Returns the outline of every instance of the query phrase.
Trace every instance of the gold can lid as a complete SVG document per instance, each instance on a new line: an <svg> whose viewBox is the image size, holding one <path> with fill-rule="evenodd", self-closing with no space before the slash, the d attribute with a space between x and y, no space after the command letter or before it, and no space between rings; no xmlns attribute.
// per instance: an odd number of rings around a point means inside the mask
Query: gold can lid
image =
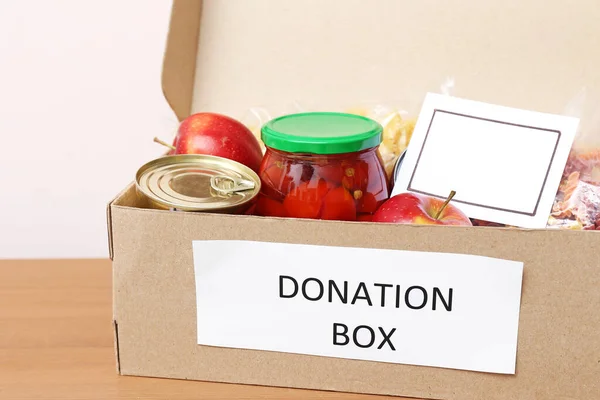
<svg viewBox="0 0 600 400"><path fill-rule="evenodd" d="M143 194L155 202L165 207L186 211L223 211L239 207L252 200L259 193L261 184L258 175L252 170L243 164L224 158L215 156L195 154L165 156L149 162L141 167L136 174L136 185Z"/></svg>

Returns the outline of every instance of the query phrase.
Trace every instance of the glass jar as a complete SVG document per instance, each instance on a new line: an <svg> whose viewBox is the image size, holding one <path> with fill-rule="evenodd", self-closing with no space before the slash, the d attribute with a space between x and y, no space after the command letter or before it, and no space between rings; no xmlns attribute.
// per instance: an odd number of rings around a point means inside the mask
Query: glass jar
<svg viewBox="0 0 600 400"><path fill-rule="evenodd" d="M267 150L260 166L261 190L256 207L256 214L264 216L286 217L352 221L357 220L370 220L377 209L389 196L390 188L378 149L382 139L382 126L369 118L351 114L318 112L287 115L273 120L264 125L260 134Z"/></svg>

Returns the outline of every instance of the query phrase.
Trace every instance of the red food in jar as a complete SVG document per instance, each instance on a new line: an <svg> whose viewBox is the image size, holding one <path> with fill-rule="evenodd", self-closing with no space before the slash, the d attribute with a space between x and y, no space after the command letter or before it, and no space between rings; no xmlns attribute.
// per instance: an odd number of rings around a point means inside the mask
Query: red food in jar
<svg viewBox="0 0 600 400"><path fill-rule="evenodd" d="M344 169L344 174L342 180L342 185L347 189L352 192L357 190L366 191L369 180L369 164L362 160L356 160L356 162L346 166Z"/></svg>
<svg viewBox="0 0 600 400"><path fill-rule="evenodd" d="M320 218L326 220L341 220L352 221L356 219L356 205L353 196L343 187L337 187L329 191L323 199L322 211Z"/></svg>
<svg viewBox="0 0 600 400"><path fill-rule="evenodd" d="M262 138L267 150L259 173L262 183L261 195L282 204L287 217L354 221L368 219L389 196L389 184L378 149L381 139L382 126L372 120L357 115L332 113L307 113L285 116L271 121L263 127ZM273 216L272 207L267 207L267 202L263 200L257 211L258 215Z"/></svg>
<svg viewBox="0 0 600 400"><path fill-rule="evenodd" d="M280 202L264 195L260 194L258 198L254 212L258 215L274 217L285 217L287 214L284 205Z"/></svg>
<svg viewBox="0 0 600 400"><path fill-rule="evenodd" d="M341 184L344 174L345 163L332 157L320 157L317 162L315 169L315 173L320 177L334 184L339 185Z"/></svg>
<svg viewBox="0 0 600 400"><path fill-rule="evenodd" d="M273 152L267 152L262 161L260 169L260 173L262 192L271 197L281 200L284 198L295 185L292 174L290 174L290 166L286 159Z"/></svg>
<svg viewBox="0 0 600 400"><path fill-rule="evenodd" d="M382 201L378 201L376 197L373 193L367 191L363 192L363 191L358 190L353 192L355 198L357 202L357 209L359 213L374 214L380 205L381 205Z"/></svg>
<svg viewBox="0 0 600 400"><path fill-rule="evenodd" d="M256 203L252 205L244 212L244 215L255 215L256 211L257 204Z"/></svg>
<svg viewBox="0 0 600 400"><path fill-rule="evenodd" d="M371 214L362 214L357 217L357 221L370 222L374 221L373 220L373 215Z"/></svg>
<svg viewBox="0 0 600 400"><path fill-rule="evenodd" d="M320 214L323 200L329 190L329 187L326 181L321 179L314 185L314 181L304 182L292 190L286 197L283 203L283 205L288 216L299 218L318 218Z"/></svg>

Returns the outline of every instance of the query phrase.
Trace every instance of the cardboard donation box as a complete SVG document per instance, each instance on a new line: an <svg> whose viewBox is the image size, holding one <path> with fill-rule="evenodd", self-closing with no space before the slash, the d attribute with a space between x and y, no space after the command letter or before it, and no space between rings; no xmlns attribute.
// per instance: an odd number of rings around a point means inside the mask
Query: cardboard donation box
<svg viewBox="0 0 600 400"><path fill-rule="evenodd" d="M566 4L536 0L493 2L458 0L441 2L400 0L376 1L174 0L162 76L164 95L180 121L201 110L242 118L252 107L263 107L276 115L301 110L337 110L369 104L392 104L419 115L410 146L421 146L419 151L408 150L393 188L445 196L451 188L471 218L500 222L507 226L453 226L333 221L155 209L136 189L135 183L124 189L108 206L108 228L114 280L114 332L119 374L390 395L434 399L488 400L497 399L600 399L600 232L544 227L577 128L586 130L589 119L568 109L582 86L592 95L600 92L600 8L594 0ZM487 143L467 133L486 123ZM527 175L516 197L504 188ZM467 180L477 176L480 192L470 194ZM535 151L520 151L525 137L535 141ZM451 125L454 139L448 142L440 132ZM482 175L483 163L489 163L496 175ZM493 143L495 150L485 154L474 150ZM532 167L522 167L530 155ZM484 206L497 200L502 206ZM455 144L463 140L473 148Z"/></svg>

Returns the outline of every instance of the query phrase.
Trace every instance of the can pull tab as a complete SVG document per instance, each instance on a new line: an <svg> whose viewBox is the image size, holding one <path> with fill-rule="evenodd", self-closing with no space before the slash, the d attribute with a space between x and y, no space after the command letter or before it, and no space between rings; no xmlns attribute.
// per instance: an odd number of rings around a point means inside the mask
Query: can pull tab
<svg viewBox="0 0 600 400"><path fill-rule="evenodd" d="M222 194L230 194L254 189L256 184L252 181L243 179L237 177L221 176L212 176L210 180L210 184L212 189Z"/></svg>

